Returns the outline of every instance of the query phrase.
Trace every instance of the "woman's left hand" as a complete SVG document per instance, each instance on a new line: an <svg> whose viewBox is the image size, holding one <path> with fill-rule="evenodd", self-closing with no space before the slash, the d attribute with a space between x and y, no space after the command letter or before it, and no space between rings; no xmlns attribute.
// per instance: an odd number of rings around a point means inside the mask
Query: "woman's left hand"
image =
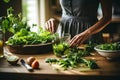
<svg viewBox="0 0 120 80"><path fill-rule="evenodd" d="M90 35L90 34L86 32L82 32L82 33L76 35L69 41L70 47L78 46L84 42Z"/></svg>

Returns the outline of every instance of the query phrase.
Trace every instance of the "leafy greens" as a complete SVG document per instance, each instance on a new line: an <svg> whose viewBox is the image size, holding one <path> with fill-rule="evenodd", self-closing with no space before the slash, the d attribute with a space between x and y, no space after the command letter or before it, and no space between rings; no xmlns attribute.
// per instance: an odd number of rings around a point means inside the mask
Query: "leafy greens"
<svg viewBox="0 0 120 80"><path fill-rule="evenodd" d="M29 31L25 29L21 29L21 30L8 39L8 41L6 41L6 44L9 45L25 45L38 44L42 44L52 42L54 40L55 34L52 34L48 31L41 29L40 29L39 33Z"/></svg>
<svg viewBox="0 0 120 80"><path fill-rule="evenodd" d="M55 44L53 46L54 54L58 57L60 57L60 59L51 58L47 58L45 62L51 64L55 64L59 65L63 68L65 69L63 70L67 70L68 68L72 68L81 67L79 66L84 65L84 67L86 67L92 69L98 68L98 66L94 60L89 60L84 58L82 58L91 54L89 53L93 51L93 47L96 45L93 46L93 44L87 44L86 49L81 49L76 47L72 48L70 48L68 44L64 42L63 43Z"/></svg>
<svg viewBox="0 0 120 80"><path fill-rule="evenodd" d="M120 50L120 43L108 43L100 45L100 47L99 48L103 50Z"/></svg>

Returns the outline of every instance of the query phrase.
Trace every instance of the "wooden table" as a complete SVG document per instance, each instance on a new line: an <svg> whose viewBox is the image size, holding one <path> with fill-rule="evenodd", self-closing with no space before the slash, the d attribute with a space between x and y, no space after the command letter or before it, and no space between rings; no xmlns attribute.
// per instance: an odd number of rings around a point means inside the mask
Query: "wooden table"
<svg viewBox="0 0 120 80"><path fill-rule="evenodd" d="M0 80L89 80L87 79L92 80L118 80L118 79L120 80L120 62L119 60L111 61L110 61L105 58L101 56L96 53L92 56L88 56L87 58L92 58L90 59L96 60L97 63L99 67L99 69L94 69L89 71L83 72L78 71L74 70L68 70L64 71L62 70L58 70L52 69L54 68L50 65L46 63L45 64L45 59L48 58L56 58L53 53L54 52L49 52L51 53L35 54L30 54L32 55L26 54L23 55L19 54L14 54L25 60L29 57L31 56L36 57L37 61L38 60L40 64L40 69L34 69L34 71L33 72L29 72L24 66L23 67L19 61L18 64L19 65L14 66L9 64L6 60L5 58L1 59L0 60Z"/></svg>

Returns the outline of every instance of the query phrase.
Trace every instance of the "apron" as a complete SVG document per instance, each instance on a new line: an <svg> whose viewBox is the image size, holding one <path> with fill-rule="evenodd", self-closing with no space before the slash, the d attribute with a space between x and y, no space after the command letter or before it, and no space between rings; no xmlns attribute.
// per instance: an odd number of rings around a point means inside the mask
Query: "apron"
<svg viewBox="0 0 120 80"><path fill-rule="evenodd" d="M60 2L60 3L62 10L62 17L60 21L60 24L59 24L57 32L58 32L61 38L65 33L69 33L71 34L71 38L73 38L75 35L80 33L87 29L93 25L98 21L97 16L97 12L99 4L99 0L59 0ZM102 41L102 33L100 32L96 34L91 36L90 38L85 41L85 43L89 42L89 41L97 43L101 43Z"/></svg>

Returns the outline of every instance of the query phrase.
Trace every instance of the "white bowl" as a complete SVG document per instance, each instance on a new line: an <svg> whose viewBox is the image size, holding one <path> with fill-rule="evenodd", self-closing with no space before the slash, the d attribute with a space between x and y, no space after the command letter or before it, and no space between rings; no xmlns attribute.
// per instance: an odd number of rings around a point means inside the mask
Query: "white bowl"
<svg viewBox="0 0 120 80"><path fill-rule="evenodd" d="M106 59L111 59L120 58L120 50L101 50L100 47L102 45L98 45L97 47L96 45L94 49L102 56L108 58Z"/></svg>

